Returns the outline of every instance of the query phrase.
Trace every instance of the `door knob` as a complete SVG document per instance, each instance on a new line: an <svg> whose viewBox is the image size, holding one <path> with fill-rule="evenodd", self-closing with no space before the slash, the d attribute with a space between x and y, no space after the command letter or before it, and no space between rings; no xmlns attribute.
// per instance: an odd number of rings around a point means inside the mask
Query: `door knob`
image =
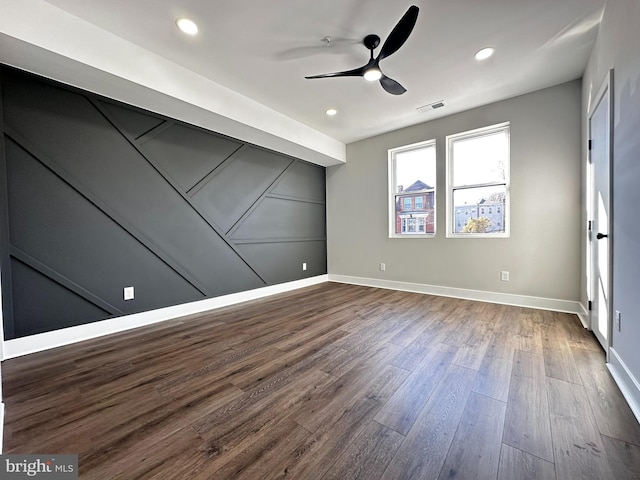
<svg viewBox="0 0 640 480"><path fill-rule="evenodd" d="M603 238L608 238L608 235L606 234L601 233L597 233L596 238L599 240Z"/></svg>

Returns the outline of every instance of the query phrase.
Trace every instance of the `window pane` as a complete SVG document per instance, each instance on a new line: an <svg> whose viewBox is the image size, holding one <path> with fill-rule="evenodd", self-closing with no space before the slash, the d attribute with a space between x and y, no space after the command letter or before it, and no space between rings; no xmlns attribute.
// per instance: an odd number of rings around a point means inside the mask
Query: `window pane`
<svg viewBox="0 0 640 480"><path fill-rule="evenodd" d="M506 186L492 186L488 187L457 189L453 189L453 233L496 233L505 231L505 212Z"/></svg>
<svg viewBox="0 0 640 480"><path fill-rule="evenodd" d="M391 170L392 183L390 184L392 200L394 206L394 218L390 219L392 223L391 231L398 235L418 235L433 234L435 230L435 216L434 207L436 172L435 144L431 143L410 149L391 152Z"/></svg>
<svg viewBox="0 0 640 480"><path fill-rule="evenodd" d="M476 137L459 139L452 142L452 153L454 160L452 185L457 186L504 182L506 178L506 173L505 169L508 163L508 141L506 131L494 133Z"/></svg>
<svg viewBox="0 0 640 480"><path fill-rule="evenodd" d="M430 145L412 150L397 152L394 157L396 193L407 191L420 185L415 182L426 185L427 189L435 188L435 145Z"/></svg>

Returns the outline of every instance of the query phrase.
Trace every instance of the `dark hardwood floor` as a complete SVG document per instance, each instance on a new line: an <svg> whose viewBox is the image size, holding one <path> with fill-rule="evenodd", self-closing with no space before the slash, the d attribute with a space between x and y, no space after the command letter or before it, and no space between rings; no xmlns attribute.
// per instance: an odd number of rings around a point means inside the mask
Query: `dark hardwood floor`
<svg viewBox="0 0 640 480"><path fill-rule="evenodd" d="M3 362L4 395L6 404L5 453L78 453L80 478L93 479L362 479L366 480L451 479L640 479L640 427L608 372L600 346L574 315L340 284L327 283L302 290Z"/></svg>

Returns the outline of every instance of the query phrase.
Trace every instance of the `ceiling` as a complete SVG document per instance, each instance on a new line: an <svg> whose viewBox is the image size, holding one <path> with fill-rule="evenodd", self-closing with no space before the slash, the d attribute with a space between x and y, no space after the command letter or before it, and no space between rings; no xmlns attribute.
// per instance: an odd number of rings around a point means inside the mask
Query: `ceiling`
<svg viewBox="0 0 640 480"><path fill-rule="evenodd" d="M404 46L396 53L380 62L384 73L400 82L408 91L402 96L387 94L377 82L369 83L358 77L306 80L303 76L357 68L367 63L369 53L361 42L365 34L376 33L384 40L411 3L382 0L214 0L46 0L49 4L262 104L343 143L349 143L378 134L430 120L581 77L595 38L605 0L414 0L420 11L415 29ZM185 36L176 28L174 20L183 15L198 23L200 33L194 37ZM496 48L495 55L482 63L474 59L474 53L487 45ZM416 108L444 99L445 107L420 114ZM330 106L338 110L337 116L329 117L324 113ZM328 47L321 39L326 36L334 39Z"/></svg>

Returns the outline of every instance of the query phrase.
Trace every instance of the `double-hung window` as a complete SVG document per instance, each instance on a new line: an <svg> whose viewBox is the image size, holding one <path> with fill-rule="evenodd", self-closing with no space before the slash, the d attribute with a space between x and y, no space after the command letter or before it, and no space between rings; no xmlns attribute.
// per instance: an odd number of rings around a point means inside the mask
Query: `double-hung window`
<svg viewBox="0 0 640 480"><path fill-rule="evenodd" d="M432 237L435 233L435 196L436 174L436 152L435 139L424 142L392 149L388 151L389 173L389 237L396 238Z"/></svg>
<svg viewBox="0 0 640 480"><path fill-rule="evenodd" d="M509 123L505 123L447 136L447 237L509 237L509 168L510 164Z"/></svg>

